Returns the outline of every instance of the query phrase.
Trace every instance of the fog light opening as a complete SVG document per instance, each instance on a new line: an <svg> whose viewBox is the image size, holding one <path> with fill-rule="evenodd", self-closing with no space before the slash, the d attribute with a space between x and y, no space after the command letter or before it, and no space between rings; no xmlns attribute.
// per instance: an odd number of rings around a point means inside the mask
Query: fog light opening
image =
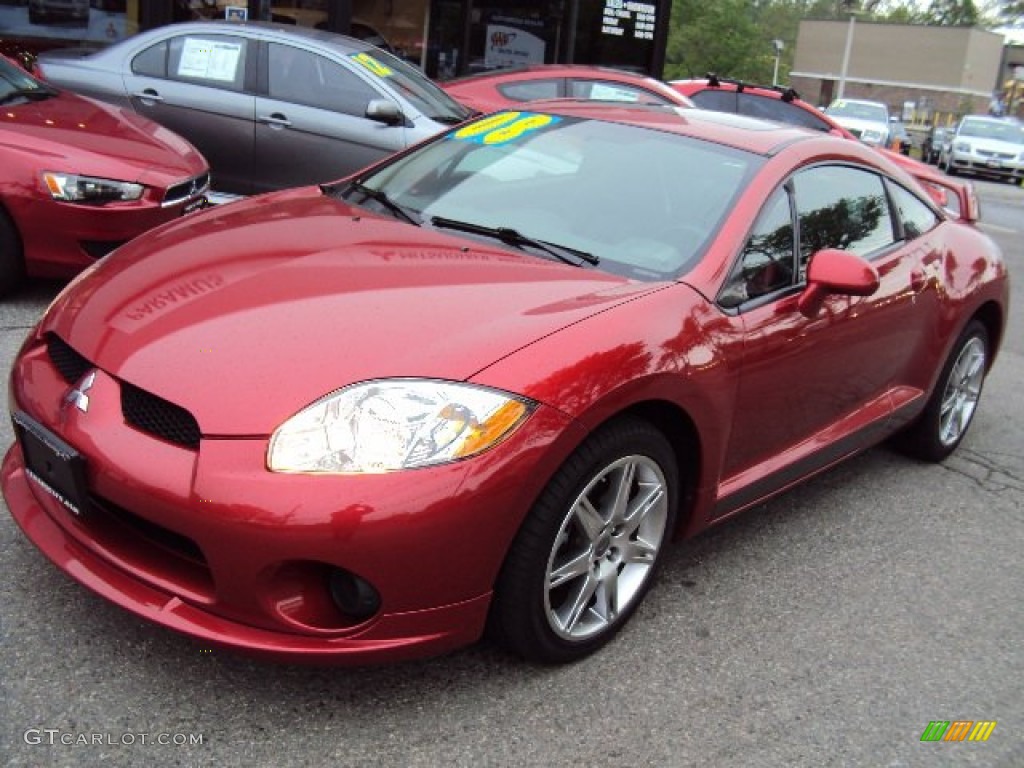
<svg viewBox="0 0 1024 768"><path fill-rule="evenodd" d="M328 578L328 585L331 596L335 604L341 612L353 619L360 620L366 619L374 615L379 610L381 602L377 590L365 580L343 569L333 569Z"/></svg>

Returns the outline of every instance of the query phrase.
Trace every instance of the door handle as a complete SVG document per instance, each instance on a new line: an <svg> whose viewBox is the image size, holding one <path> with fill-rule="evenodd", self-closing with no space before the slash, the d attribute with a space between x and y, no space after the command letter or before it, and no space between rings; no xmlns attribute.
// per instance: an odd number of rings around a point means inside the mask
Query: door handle
<svg viewBox="0 0 1024 768"><path fill-rule="evenodd" d="M134 98L137 98L146 101L159 102L163 102L164 98L158 94L158 92L153 89L148 88L141 92L135 92L130 95Z"/></svg>
<svg viewBox="0 0 1024 768"><path fill-rule="evenodd" d="M291 123L285 116L279 113L275 113L271 115L259 116L257 119L261 122L269 125L273 128L279 128L290 127Z"/></svg>

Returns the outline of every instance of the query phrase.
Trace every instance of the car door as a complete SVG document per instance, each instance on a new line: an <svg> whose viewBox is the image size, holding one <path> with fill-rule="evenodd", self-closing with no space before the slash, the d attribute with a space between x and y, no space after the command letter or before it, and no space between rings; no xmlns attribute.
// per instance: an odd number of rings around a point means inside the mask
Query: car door
<svg viewBox="0 0 1024 768"><path fill-rule="evenodd" d="M136 54L129 63L129 69L125 76L125 86L133 107L139 112L185 137L206 157L211 167L212 187L217 191L248 195L254 191L253 176L255 97L251 90L255 75L251 64L253 43L242 36L193 32L165 39Z"/></svg>
<svg viewBox="0 0 1024 768"><path fill-rule="evenodd" d="M932 312L916 305L929 287L918 273L923 261L921 242L903 239L883 179L869 170L827 164L799 172L774 194L759 218L718 301L730 312L731 362L737 372L736 405L725 459L718 514L723 514L874 442L889 425L895 398L908 378L908 361L928 338L926 331ZM870 296L829 295L810 317L801 313L797 304L810 258L823 248L836 248L856 253L869 261L879 273L880 287Z"/></svg>
<svg viewBox="0 0 1024 768"><path fill-rule="evenodd" d="M269 41L261 46L266 66L261 63L261 94L256 100L256 159L260 169L259 191L329 181L347 175L405 147L407 143L406 129L403 124L390 125L366 118L366 107L375 98L396 101L375 88L349 66L309 49Z"/></svg>

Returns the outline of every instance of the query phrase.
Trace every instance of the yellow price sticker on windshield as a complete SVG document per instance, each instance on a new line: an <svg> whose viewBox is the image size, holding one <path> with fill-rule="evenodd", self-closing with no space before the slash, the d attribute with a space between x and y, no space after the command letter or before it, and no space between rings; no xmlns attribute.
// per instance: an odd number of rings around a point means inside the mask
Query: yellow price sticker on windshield
<svg viewBox="0 0 1024 768"><path fill-rule="evenodd" d="M388 77L394 74L392 70L367 53L352 54L352 58L374 74L380 77Z"/></svg>
<svg viewBox="0 0 1024 768"><path fill-rule="evenodd" d="M534 113L513 111L495 114L456 131L452 136L456 139L491 145L507 143L546 126L552 125L562 119L550 115Z"/></svg>

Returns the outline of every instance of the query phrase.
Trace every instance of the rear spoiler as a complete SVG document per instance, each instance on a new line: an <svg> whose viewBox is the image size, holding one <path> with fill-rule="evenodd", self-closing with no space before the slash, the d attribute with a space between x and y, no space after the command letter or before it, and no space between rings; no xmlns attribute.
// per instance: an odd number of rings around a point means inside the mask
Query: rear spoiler
<svg viewBox="0 0 1024 768"><path fill-rule="evenodd" d="M980 220L980 204L974 186L971 182L939 178L932 176L925 178L918 176L917 180L939 206L952 217L968 223L975 223Z"/></svg>

